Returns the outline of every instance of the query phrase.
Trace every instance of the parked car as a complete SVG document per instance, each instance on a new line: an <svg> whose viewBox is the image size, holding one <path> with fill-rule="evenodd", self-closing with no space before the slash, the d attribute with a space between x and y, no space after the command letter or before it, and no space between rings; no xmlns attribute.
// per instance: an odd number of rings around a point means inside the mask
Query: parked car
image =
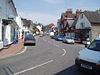
<svg viewBox="0 0 100 75"><path fill-rule="evenodd" d="M35 46L36 45L36 41L35 37L31 34L29 34L25 36L24 42L24 46L29 45L34 45Z"/></svg>
<svg viewBox="0 0 100 75"><path fill-rule="evenodd" d="M50 32L50 36L53 40L55 36L54 32Z"/></svg>
<svg viewBox="0 0 100 75"><path fill-rule="evenodd" d="M38 36L42 37L45 35L41 34Z"/></svg>
<svg viewBox="0 0 100 75"><path fill-rule="evenodd" d="M63 36L57 35L56 37L55 35L55 40L60 41L62 41L63 40Z"/></svg>
<svg viewBox="0 0 100 75"><path fill-rule="evenodd" d="M85 42L84 40L83 43L85 46L86 48L90 43L90 41L88 37Z"/></svg>
<svg viewBox="0 0 100 75"><path fill-rule="evenodd" d="M63 40L64 43L70 43L74 44L75 42L73 37L64 37Z"/></svg>
<svg viewBox="0 0 100 75"><path fill-rule="evenodd" d="M50 35L51 39L55 39L56 36L54 35L55 36L51 36Z"/></svg>
<svg viewBox="0 0 100 75"><path fill-rule="evenodd" d="M77 56L75 60L75 64L77 65L79 69L84 69L92 71L97 74L98 73L100 75L100 37L96 37L98 38L94 39L94 41L92 41L90 45L86 48L78 52Z"/></svg>

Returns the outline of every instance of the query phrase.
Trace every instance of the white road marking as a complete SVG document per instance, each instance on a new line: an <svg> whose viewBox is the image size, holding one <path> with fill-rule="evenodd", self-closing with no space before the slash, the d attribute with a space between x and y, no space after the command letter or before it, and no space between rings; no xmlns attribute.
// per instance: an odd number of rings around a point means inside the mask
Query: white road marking
<svg viewBox="0 0 100 75"><path fill-rule="evenodd" d="M27 50L27 47L25 47L24 50L23 50L19 53L15 53L5 56L0 57L0 59L3 59L9 57L16 56L23 53Z"/></svg>
<svg viewBox="0 0 100 75"><path fill-rule="evenodd" d="M27 49L26 45L24 49L24 51L23 49L20 53L14 54L17 55L24 53Z"/></svg>
<svg viewBox="0 0 100 75"><path fill-rule="evenodd" d="M53 62L55 60L51 60L49 61L48 61L39 65L35 66L25 70L23 70L19 72L12 74L10 75L16 75L29 71L37 68L47 64Z"/></svg>
<svg viewBox="0 0 100 75"><path fill-rule="evenodd" d="M43 38L44 41L48 42L48 43L53 45L59 48L61 48L59 45L55 44L51 43L53 42L47 41L47 40ZM67 52L65 49L61 49L65 52L61 55L64 56L65 56Z"/></svg>
<svg viewBox="0 0 100 75"><path fill-rule="evenodd" d="M65 49L61 49L65 52L61 55L64 56L65 56L66 52L67 53Z"/></svg>

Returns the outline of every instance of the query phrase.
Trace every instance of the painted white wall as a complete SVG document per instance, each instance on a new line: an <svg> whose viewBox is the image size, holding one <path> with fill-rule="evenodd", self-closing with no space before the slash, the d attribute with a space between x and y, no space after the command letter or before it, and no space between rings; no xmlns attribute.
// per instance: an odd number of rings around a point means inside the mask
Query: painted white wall
<svg viewBox="0 0 100 75"><path fill-rule="evenodd" d="M0 17L0 40L2 40L2 19Z"/></svg>
<svg viewBox="0 0 100 75"><path fill-rule="evenodd" d="M23 23L20 16L17 16L15 20L19 27L18 34L19 39L23 38L22 37L23 25Z"/></svg>
<svg viewBox="0 0 100 75"><path fill-rule="evenodd" d="M7 25L6 28L6 32L5 39L7 39L8 44L9 44L13 43L11 41L11 25Z"/></svg>
<svg viewBox="0 0 100 75"><path fill-rule="evenodd" d="M22 39L22 33L23 29L19 29L18 36L19 39Z"/></svg>
<svg viewBox="0 0 100 75"><path fill-rule="evenodd" d="M0 23L0 42L2 39L2 25Z"/></svg>
<svg viewBox="0 0 100 75"><path fill-rule="evenodd" d="M14 0L0 0L0 18L3 19L15 19L17 15L16 9L12 1ZM7 25L5 30L6 32L4 34L5 34L5 38L9 39L8 40L8 44L11 44L11 25ZM0 25L1 26L0 30L0 34L3 34L2 31L1 30L3 29L1 29L3 25L2 26ZM1 40L2 38L2 36L0 35ZM15 27L16 29L16 26Z"/></svg>
<svg viewBox="0 0 100 75"><path fill-rule="evenodd" d="M0 49L4 48L3 47L2 36L2 19L0 17Z"/></svg>
<svg viewBox="0 0 100 75"><path fill-rule="evenodd" d="M41 26L36 26L39 30L41 33L42 27Z"/></svg>
<svg viewBox="0 0 100 75"><path fill-rule="evenodd" d="M82 29L90 27L91 27L91 24L88 20L86 16L82 13L79 17L77 22L76 25L76 29ZM81 23L83 23L84 27L82 28ZM82 17L83 15L83 19Z"/></svg>
<svg viewBox="0 0 100 75"><path fill-rule="evenodd" d="M20 16L17 16L15 20L19 27L22 28L23 26L23 24Z"/></svg>

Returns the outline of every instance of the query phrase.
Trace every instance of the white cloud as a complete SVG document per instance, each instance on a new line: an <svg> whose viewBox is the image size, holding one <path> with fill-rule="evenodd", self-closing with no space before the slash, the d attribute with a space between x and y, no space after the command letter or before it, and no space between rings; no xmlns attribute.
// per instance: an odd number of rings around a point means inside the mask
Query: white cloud
<svg viewBox="0 0 100 75"><path fill-rule="evenodd" d="M43 0L43 1L54 4L62 3L64 1L62 0Z"/></svg>
<svg viewBox="0 0 100 75"><path fill-rule="evenodd" d="M21 17L25 18L30 19L34 22L36 22L36 21L45 25L52 23L57 24L57 19L59 18L55 15L56 16L52 15L43 13L39 13L25 12L19 12L19 15L21 15Z"/></svg>

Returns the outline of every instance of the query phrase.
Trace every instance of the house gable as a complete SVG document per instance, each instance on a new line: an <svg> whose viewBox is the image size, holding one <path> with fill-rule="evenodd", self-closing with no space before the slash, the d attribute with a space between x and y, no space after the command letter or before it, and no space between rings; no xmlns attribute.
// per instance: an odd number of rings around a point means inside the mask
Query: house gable
<svg viewBox="0 0 100 75"><path fill-rule="evenodd" d="M9 19L14 18L17 16L17 13L13 0L0 0L0 18L7 19L11 18Z"/></svg>
<svg viewBox="0 0 100 75"><path fill-rule="evenodd" d="M91 28L91 24L87 18L84 14L83 12L81 15L80 13L80 17L79 15L77 22L75 26L75 29L84 29Z"/></svg>

